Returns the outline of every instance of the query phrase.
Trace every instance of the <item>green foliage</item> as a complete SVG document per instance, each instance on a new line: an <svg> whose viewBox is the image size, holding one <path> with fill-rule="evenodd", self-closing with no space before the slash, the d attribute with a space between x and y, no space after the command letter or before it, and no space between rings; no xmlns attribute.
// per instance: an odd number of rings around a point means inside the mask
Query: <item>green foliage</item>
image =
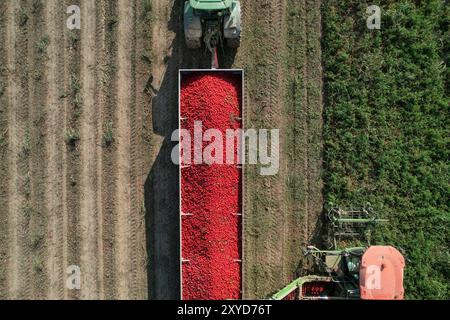
<svg viewBox="0 0 450 320"><path fill-rule="evenodd" d="M24 7L20 7L17 13L17 17L19 25L20 26L22 27L25 26L29 18L28 12L26 8Z"/></svg>
<svg viewBox="0 0 450 320"><path fill-rule="evenodd" d="M78 31L74 30L72 30L68 32L68 40L72 48L77 48L77 44L78 44L80 40L80 36Z"/></svg>
<svg viewBox="0 0 450 320"><path fill-rule="evenodd" d="M36 44L36 48L39 54L46 54L47 52L47 48L50 43L50 39L48 35L44 35Z"/></svg>
<svg viewBox="0 0 450 320"><path fill-rule="evenodd" d="M118 24L119 20L117 16L114 16L110 17L107 23L107 27L109 31L112 31L117 24Z"/></svg>
<svg viewBox="0 0 450 320"><path fill-rule="evenodd" d="M0 148L6 146L8 142L8 137L7 139L6 130L4 133L0 133Z"/></svg>
<svg viewBox="0 0 450 320"><path fill-rule="evenodd" d="M80 137L79 132L73 129L68 129L65 134L65 141L67 145L74 147L76 144L80 139Z"/></svg>
<svg viewBox="0 0 450 320"><path fill-rule="evenodd" d="M381 30L367 30L366 25L366 7L373 3L357 0L346 1L328 0L323 2L323 52L325 68L327 103L324 117L325 171L325 200L343 205L371 203L383 217L389 219L389 225L378 232L375 236L379 244L390 244L404 249L409 260L405 273L406 297L414 299L450 299L449 267L450 221L449 201L450 197L449 127L448 71L445 66L448 56L448 11L443 0L433 0L421 2L381 0L378 4L382 10Z"/></svg>
<svg viewBox="0 0 450 320"><path fill-rule="evenodd" d="M28 158L30 154L31 150L31 140L29 132L27 131L25 134L24 138L19 154L20 159L24 160Z"/></svg>
<svg viewBox="0 0 450 320"><path fill-rule="evenodd" d="M43 6L42 0L32 0L32 13L34 14L39 13Z"/></svg>
<svg viewBox="0 0 450 320"><path fill-rule="evenodd" d="M107 123L105 129L103 136L103 142L105 146L110 146L114 141L113 123L111 121Z"/></svg>
<svg viewBox="0 0 450 320"><path fill-rule="evenodd" d="M0 82L0 98L3 96L6 90L6 85L4 83Z"/></svg>
<svg viewBox="0 0 450 320"><path fill-rule="evenodd" d="M150 14L152 10L152 4L151 0L142 0L143 4L143 9L142 16L144 19L148 17Z"/></svg>
<svg viewBox="0 0 450 320"><path fill-rule="evenodd" d="M69 93L68 95L70 99L71 104L72 104L74 109L74 113L76 117L79 117L81 113L81 109L83 104L83 101L80 92L81 88L81 84L79 79L77 75L75 74L71 74L69 82Z"/></svg>

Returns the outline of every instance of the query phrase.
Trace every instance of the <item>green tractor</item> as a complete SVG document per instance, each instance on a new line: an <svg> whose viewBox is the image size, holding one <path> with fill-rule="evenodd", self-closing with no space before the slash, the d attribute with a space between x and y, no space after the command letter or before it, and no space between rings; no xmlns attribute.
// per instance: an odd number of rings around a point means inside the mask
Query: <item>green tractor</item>
<svg viewBox="0 0 450 320"><path fill-rule="evenodd" d="M241 25L241 19L240 2L236 0L190 0L185 2L184 9L184 31L186 44L188 48L195 49L201 48L203 42L207 49L212 53L213 61L213 67L218 65L217 60L217 48L225 42L228 47L232 48L236 48L240 46Z"/></svg>

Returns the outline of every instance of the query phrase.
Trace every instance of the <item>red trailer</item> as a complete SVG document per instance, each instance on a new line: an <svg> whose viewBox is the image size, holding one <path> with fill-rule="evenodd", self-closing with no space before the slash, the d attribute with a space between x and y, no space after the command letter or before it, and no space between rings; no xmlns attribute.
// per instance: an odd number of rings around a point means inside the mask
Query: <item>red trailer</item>
<svg viewBox="0 0 450 320"><path fill-rule="evenodd" d="M236 138L234 146L227 145L226 133L244 129L243 116L243 70L228 70L216 69L210 70L179 70L179 116L180 140L179 149L180 163L179 167L180 199L180 283L182 299L242 299L242 266L243 168L237 157L240 140ZM227 161L233 158L233 162Z"/></svg>

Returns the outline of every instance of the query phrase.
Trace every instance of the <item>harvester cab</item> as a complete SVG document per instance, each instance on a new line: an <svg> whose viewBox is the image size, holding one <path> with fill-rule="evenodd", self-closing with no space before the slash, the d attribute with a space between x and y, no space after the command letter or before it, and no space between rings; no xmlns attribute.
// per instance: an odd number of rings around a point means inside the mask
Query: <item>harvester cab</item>
<svg viewBox="0 0 450 320"><path fill-rule="evenodd" d="M276 300L289 299L316 300L351 299L380 300L400 300L404 298L403 273L405 265L405 260L398 250L391 246L383 246L357 247L340 250L320 250L315 247L309 246L306 251L306 255L313 257L319 269L319 274L300 277L295 280L275 294L270 298Z"/></svg>
<svg viewBox="0 0 450 320"><path fill-rule="evenodd" d="M379 223L388 221L377 218L371 209L362 208L358 209L350 208L345 209L333 208L326 215L330 229L329 240L334 245L332 250L321 250L314 246L307 246L304 251L306 260L311 258L317 274L299 277L271 297L276 300L285 299L293 296L297 299L359 299L382 300L388 299L395 300L403 299L404 294L403 283L403 273L405 265L405 259L397 249L391 246L371 246L366 238L367 245L342 249L338 249L338 244L342 241L357 240L361 242L370 234L370 229Z"/></svg>
<svg viewBox="0 0 450 320"><path fill-rule="evenodd" d="M217 51L218 47L222 47L224 39L228 47L235 48L239 47L240 43L241 25L241 19L240 2L236 0L190 0L185 2L184 7L184 27L185 41L188 48L195 49L201 48L203 42L212 55L212 68L218 68L218 64Z"/></svg>

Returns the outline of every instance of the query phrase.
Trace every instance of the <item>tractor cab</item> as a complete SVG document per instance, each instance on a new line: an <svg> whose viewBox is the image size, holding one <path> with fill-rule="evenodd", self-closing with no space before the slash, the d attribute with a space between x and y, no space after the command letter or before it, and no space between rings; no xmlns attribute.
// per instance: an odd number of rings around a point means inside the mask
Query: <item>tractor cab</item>
<svg viewBox="0 0 450 320"><path fill-rule="evenodd" d="M218 1L216 0L189 0L189 6L191 6L193 10L193 14L204 19L214 19L230 15L232 12L233 0Z"/></svg>
<svg viewBox="0 0 450 320"><path fill-rule="evenodd" d="M240 2L236 0L190 0L185 2L184 9L184 27L185 41L188 48L194 49L201 48L203 42L207 49L213 53L225 41L228 47L232 48L236 48L240 46L241 23L241 19Z"/></svg>

